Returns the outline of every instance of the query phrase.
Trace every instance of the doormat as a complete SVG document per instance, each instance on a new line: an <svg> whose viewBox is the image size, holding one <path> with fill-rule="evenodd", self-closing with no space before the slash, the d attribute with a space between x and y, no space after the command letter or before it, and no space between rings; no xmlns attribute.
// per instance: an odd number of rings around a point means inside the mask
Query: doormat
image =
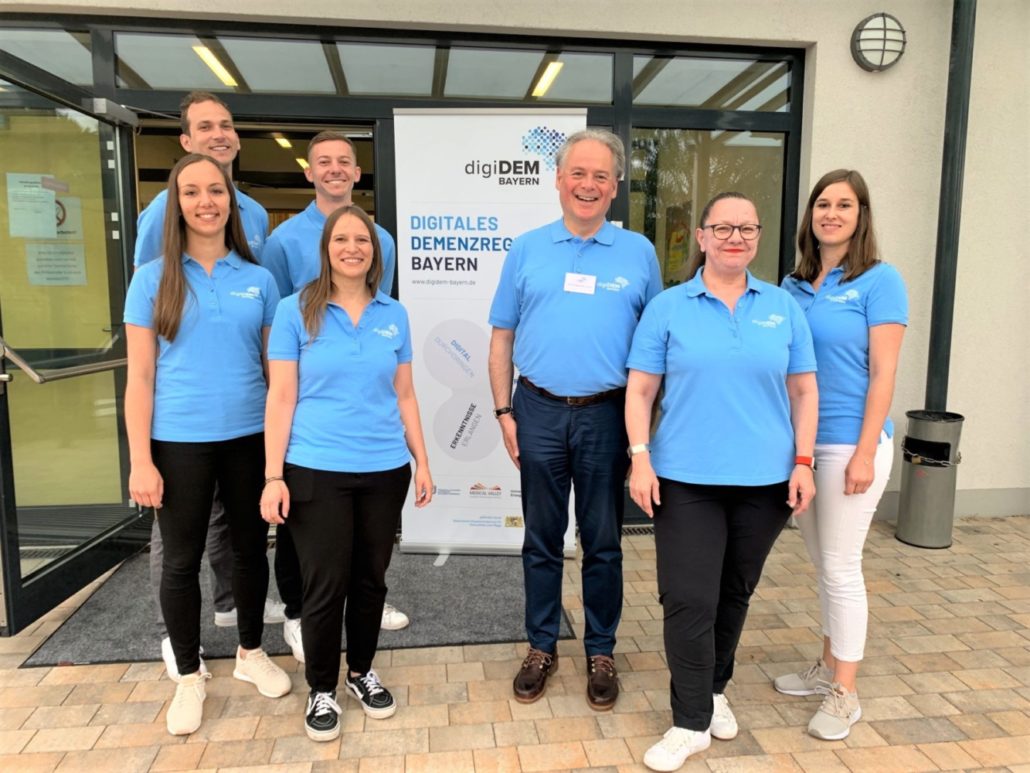
<svg viewBox="0 0 1030 773"><path fill-rule="evenodd" d="M388 601L411 617L411 624L401 631L380 631L379 649L397 649L525 641L522 558L511 556L476 556L456 555L408 554L395 551L387 576ZM149 576L149 554L144 552L126 560L112 576L22 665L26 667L95 663L160 661L161 653ZM205 658L233 658L238 641L236 629L215 627L208 583L209 572L206 563L202 567L203 607L201 621L201 639ZM282 625L266 625L263 646L269 654L282 655L290 652L282 637ZM559 638L575 638L567 614L563 609ZM273 572L270 567L270 595L277 598ZM346 649L345 636L340 647Z"/></svg>

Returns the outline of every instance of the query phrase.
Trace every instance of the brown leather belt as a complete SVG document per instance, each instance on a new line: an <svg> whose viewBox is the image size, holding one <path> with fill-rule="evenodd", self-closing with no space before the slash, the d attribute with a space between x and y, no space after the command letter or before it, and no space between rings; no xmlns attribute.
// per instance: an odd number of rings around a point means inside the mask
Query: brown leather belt
<svg viewBox="0 0 1030 773"><path fill-rule="evenodd" d="M571 406L587 406L597 404L623 396L625 392L625 387L618 388L584 396L562 396L556 395L536 385L524 376L520 376L518 380L520 385L545 398Z"/></svg>

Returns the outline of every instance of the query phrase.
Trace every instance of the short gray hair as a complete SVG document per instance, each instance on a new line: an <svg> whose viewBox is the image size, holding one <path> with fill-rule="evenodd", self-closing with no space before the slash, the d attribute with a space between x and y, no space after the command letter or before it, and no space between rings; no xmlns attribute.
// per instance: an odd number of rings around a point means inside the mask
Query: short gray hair
<svg viewBox="0 0 1030 773"><path fill-rule="evenodd" d="M615 167L615 174L616 180L622 180L625 174L626 156L623 142L617 135L607 130L589 128L574 133L567 138L556 154L555 158L557 167L561 169L572 146L581 141L592 140L602 143L611 151Z"/></svg>

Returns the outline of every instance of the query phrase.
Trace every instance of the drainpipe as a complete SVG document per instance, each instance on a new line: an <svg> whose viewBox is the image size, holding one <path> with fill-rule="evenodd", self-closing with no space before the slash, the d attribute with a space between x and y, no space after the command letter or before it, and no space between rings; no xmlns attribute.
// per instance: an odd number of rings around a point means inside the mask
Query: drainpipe
<svg viewBox="0 0 1030 773"><path fill-rule="evenodd" d="M965 155L975 28L976 0L954 0L942 167L927 373L925 408L930 411L946 411L953 322Z"/></svg>

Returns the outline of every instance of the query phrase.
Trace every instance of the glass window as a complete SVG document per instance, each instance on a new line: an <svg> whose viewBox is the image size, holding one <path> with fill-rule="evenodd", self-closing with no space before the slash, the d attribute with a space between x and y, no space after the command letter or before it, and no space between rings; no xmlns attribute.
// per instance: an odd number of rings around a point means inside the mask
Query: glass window
<svg viewBox="0 0 1030 773"><path fill-rule="evenodd" d="M341 43L336 46L345 76L348 92L354 95L384 94L402 96L430 96L432 92L435 54L436 48L424 46L381 45L349 43Z"/></svg>
<svg viewBox="0 0 1030 773"><path fill-rule="evenodd" d="M445 96L463 98L488 98L524 101L552 101L594 103L610 103L612 99L612 56L574 53L549 54L541 51L504 51L493 49L466 49L456 48L451 50L448 57Z"/></svg>
<svg viewBox="0 0 1030 773"><path fill-rule="evenodd" d="M93 80L90 33L60 30L20 29L0 29L0 49L64 80L79 85L92 85Z"/></svg>
<svg viewBox="0 0 1030 773"><path fill-rule="evenodd" d="M125 354L121 330L121 305L125 290L123 255L106 233L117 206L104 192L118 173L110 149L116 142L111 128L95 119L1 80L5 98L0 106L0 200L0 320L5 341L36 370L59 369L117 359ZM37 384L8 364L15 375L7 390L22 576L27 576L135 514L125 503L120 422L117 407L122 398L121 383L113 370Z"/></svg>
<svg viewBox="0 0 1030 773"><path fill-rule="evenodd" d="M116 35L117 69L119 85L126 88L225 91L329 94L338 92L322 44L316 41L200 37L192 35L161 35L121 33Z"/></svg>
<svg viewBox="0 0 1030 773"><path fill-rule="evenodd" d="M741 131L706 131L675 129L634 129L632 134L630 228L645 234L655 243L666 287L687 280L687 262L696 249L694 230L698 227L701 210L714 195L729 190L744 193L755 202L763 227L758 253L750 268L757 277L770 282L778 282L779 250L782 222L782 194L785 142L784 134Z"/></svg>
<svg viewBox="0 0 1030 773"><path fill-rule="evenodd" d="M695 58L660 56L635 56L634 61L633 100L638 105L695 107L711 109L774 112L786 112L789 108L790 69L788 63L733 59Z"/></svg>

